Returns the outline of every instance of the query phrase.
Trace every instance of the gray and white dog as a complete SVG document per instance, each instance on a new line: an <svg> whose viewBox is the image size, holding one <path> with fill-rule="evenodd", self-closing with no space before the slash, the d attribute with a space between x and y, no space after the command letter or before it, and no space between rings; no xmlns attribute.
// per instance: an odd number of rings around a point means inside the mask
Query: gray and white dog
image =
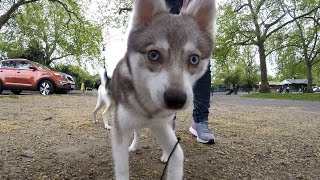
<svg viewBox="0 0 320 180"><path fill-rule="evenodd" d="M174 131L168 123L172 120L176 111L185 109L193 105L193 86L198 79L205 73L211 54L214 38L214 31L216 12L215 0L197 0L191 1L188 5L183 7L179 15L170 14L168 9L165 4L164 0L135 0L132 25L127 44L127 50L124 58L120 60L115 69L109 86L108 86L113 113L113 126L111 130L112 138L112 151L115 169L115 175L117 180L129 180L129 141L131 133L134 131L140 132L142 128L149 128L157 140L163 150L162 161L167 161L169 155L173 149L177 141ZM174 180L178 180L183 178L183 166L184 156L180 145L177 145L168 164L167 179Z"/></svg>
<svg viewBox="0 0 320 180"><path fill-rule="evenodd" d="M111 127L108 122L108 119L107 114L110 109L111 105L111 102L109 90L109 84L111 79L107 76L107 72L105 67L99 71L100 75L101 83L99 86L98 91L98 97L97 101L96 106L92 114L93 118L93 123L97 123L98 122L97 115L98 111L105 105L106 107L102 114L104 125L106 129L111 129Z"/></svg>

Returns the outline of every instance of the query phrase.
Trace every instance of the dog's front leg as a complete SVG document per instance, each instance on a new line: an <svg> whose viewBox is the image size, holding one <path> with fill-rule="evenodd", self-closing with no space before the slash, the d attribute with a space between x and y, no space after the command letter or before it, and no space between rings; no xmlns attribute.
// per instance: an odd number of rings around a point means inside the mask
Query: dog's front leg
<svg viewBox="0 0 320 180"><path fill-rule="evenodd" d="M112 151L114 163L116 180L129 180L129 162L128 164L129 158L129 154L128 150L129 142L129 134L132 131L128 130L124 130L116 119L114 126L111 130L112 136Z"/></svg>
<svg viewBox="0 0 320 180"><path fill-rule="evenodd" d="M168 158L168 157L173 150L174 147L177 142L178 141L172 128L169 124L166 123L161 125L155 126L151 128L153 133L158 141L163 151L163 155L161 158L162 162L166 160L163 158ZM184 157L183 152L179 144L178 144L174 150L174 151L169 161L168 167L167 170L167 179L170 180L181 180L183 177L183 165Z"/></svg>

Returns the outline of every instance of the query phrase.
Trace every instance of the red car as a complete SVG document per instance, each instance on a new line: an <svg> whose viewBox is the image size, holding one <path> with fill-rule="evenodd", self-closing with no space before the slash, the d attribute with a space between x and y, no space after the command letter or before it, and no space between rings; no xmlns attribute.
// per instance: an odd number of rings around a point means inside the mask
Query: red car
<svg viewBox="0 0 320 180"><path fill-rule="evenodd" d="M11 90L15 94L21 94L22 90L26 90L39 91L41 95L46 95L54 93L67 93L75 88L75 83L71 75L59 72L56 72L51 70L45 66L35 62L29 60L23 59L9 59L0 61L0 95L3 90Z"/></svg>

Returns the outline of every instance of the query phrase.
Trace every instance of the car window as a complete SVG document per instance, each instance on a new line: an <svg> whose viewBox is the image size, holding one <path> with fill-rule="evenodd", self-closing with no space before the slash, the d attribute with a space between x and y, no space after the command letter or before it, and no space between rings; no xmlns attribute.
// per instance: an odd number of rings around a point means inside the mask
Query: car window
<svg viewBox="0 0 320 180"><path fill-rule="evenodd" d="M20 61L18 64L18 69L31 69L29 67L33 66L29 63L24 61Z"/></svg>
<svg viewBox="0 0 320 180"><path fill-rule="evenodd" d="M1 68L15 68L16 66L16 62L12 61L2 61L0 65Z"/></svg>
<svg viewBox="0 0 320 180"><path fill-rule="evenodd" d="M37 68L45 70L51 70L49 68L39 63L35 62L33 63L36 64Z"/></svg>

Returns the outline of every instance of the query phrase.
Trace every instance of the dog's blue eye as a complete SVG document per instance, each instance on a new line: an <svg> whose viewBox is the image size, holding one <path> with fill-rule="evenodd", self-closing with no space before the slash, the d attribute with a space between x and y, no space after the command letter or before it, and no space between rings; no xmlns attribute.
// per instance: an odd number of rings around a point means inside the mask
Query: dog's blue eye
<svg viewBox="0 0 320 180"><path fill-rule="evenodd" d="M189 57L189 62L193 65L197 65L199 62L199 56L194 54Z"/></svg>
<svg viewBox="0 0 320 180"><path fill-rule="evenodd" d="M157 61L160 57L160 53L159 52L155 50L152 50L148 52L148 56L149 60L153 61Z"/></svg>

